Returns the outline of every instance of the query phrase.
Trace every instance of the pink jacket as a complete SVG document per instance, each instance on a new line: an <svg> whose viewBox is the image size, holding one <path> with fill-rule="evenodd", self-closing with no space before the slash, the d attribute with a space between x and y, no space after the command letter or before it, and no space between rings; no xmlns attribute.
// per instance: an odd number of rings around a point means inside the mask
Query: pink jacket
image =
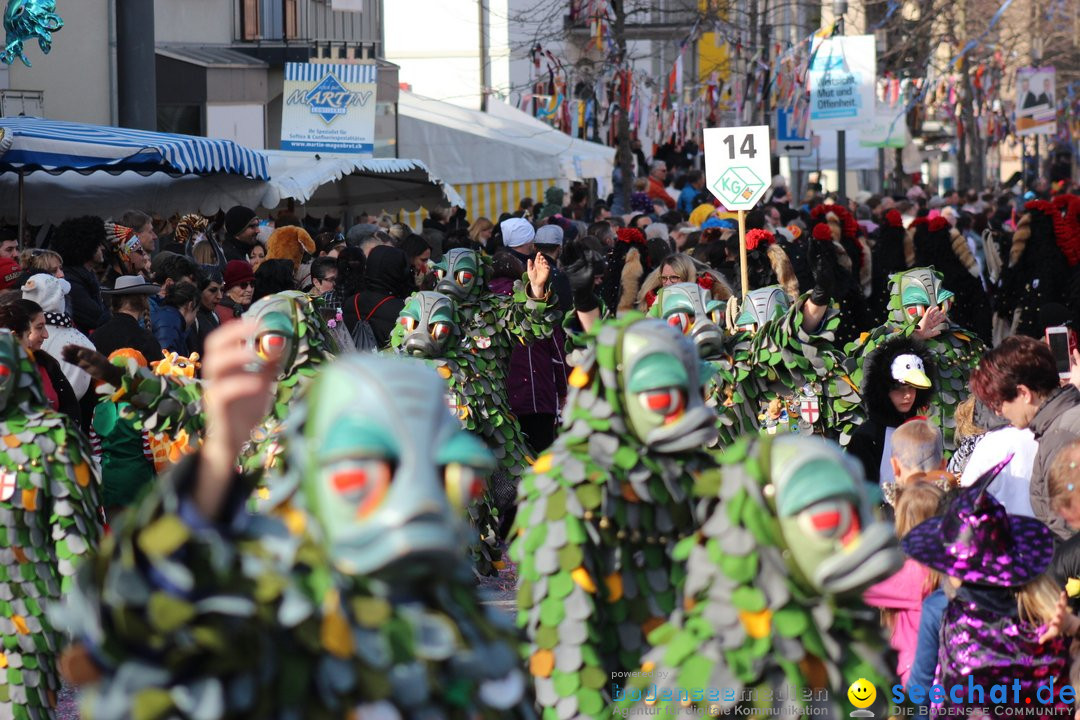
<svg viewBox="0 0 1080 720"><path fill-rule="evenodd" d="M897 671L902 683L906 686L915 655L923 600L929 571L915 560L908 558L897 573L866 590L863 596L865 602L872 607L893 609L897 611L890 644L898 653L898 664Z"/></svg>

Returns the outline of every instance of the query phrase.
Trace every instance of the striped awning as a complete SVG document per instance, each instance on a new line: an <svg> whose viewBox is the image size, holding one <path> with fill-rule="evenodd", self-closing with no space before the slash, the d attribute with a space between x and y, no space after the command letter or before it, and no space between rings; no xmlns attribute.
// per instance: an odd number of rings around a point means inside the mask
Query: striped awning
<svg viewBox="0 0 1080 720"><path fill-rule="evenodd" d="M542 203L546 189L559 183L554 179L531 180L462 184L454 184L454 188L464 203L470 223L483 216L495 223L503 212L512 213L516 211L522 198L531 197L536 203ZM420 228L424 219L428 217L428 208L412 212L402 213L402 220L416 231Z"/></svg>
<svg viewBox="0 0 1080 720"><path fill-rule="evenodd" d="M259 180L269 179L267 158L265 154L239 145L232 141L26 117L0 118L0 172L22 172L43 171L55 174L71 171L83 173L136 171L144 173L163 172L180 175L193 174L231 174Z"/></svg>

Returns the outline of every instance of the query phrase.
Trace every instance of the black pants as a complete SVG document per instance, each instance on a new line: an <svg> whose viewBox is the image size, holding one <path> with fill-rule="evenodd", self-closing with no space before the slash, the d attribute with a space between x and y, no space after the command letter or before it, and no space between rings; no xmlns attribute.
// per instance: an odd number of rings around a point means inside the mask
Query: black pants
<svg viewBox="0 0 1080 720"><path fill-rule="evenodd" d="M541 453L553 444L556 434L556 418L555 414L539 413L537 414L519 415L518 419L523 432L534 454L537 455Z"/></svg>

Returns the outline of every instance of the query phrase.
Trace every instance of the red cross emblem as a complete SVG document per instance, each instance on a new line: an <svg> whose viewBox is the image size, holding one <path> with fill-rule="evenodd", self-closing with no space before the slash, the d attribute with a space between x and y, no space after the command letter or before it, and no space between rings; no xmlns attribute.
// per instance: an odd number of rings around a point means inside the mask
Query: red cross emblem
<svg viewBox="0 0 1080 720"><path fill-rule="evenodd" d="M813 424L817 422L820 417L820 411L819 402L816 396L810 396L802 399L800 403L800 414L808 423Z"/></svg>

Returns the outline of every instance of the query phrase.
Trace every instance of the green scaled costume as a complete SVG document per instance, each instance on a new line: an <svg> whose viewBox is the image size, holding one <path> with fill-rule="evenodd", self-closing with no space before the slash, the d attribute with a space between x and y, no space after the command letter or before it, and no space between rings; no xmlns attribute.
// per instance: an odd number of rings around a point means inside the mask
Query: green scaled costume
<svg viewBox="0 0 1080 720"><path fill-rule="evenodd" d="M248 487L236 476L219 523L202 518L191 499L197 457L185 460L117 531L95 561L80 568L77 587L64 610L76 623L76 638L101 670L99 681L83 690L83 718L177 717L182 718L343 718L484 720L536 718L531 693L516 654L514 627L501 610L481 604L462 546L464 504L494 463L482 443L463 431L442 403L443 381L420 363L374 356L352 355L323 367L285 430L284 476L273 480L296 491L276 515L248 515L244 510Z"/></svg>
<svg viewBox="0 0 1080 720"><path fill-rule="evenodd" d="M527 279L515 282L513 295L495 294L486 287L492 275L490 260L469 249L450 249L435 266L439 281L435 290L453 299L457 307L457 316L461 318L459 351L476 357L473 366L488 379L481 381L480 388L486 383L504 393L512 350L519 345L550 337L554 326L561 318L551 296L550 279L544 299L529 297ZM504 439L501 447L492 447L502 469L492 480L489 493L502 513L508 511L516 501L518 483L522 472L520 461L528 456L528 449L517 439L523 437L515 417L512 428L505 423L497 429ZM405 328L400 326L392 335L392 343L397 348Z"/></svg>
<svg viewBox="0 0 1080 720"><path fill-rule="evenodd" d="M99 503L100 481L86 441L79 431L70 427L68 418L48 408L37 369L13 333L0 329L0 543L0 717L21 720L53 717L60 685L56 662L63 643L60 630L45 614L47 608L69 589L77 560L96 549L101 532Z"/></svg>
<svg viewBox="0 0 1080 720"><path fill-rule="evenodd" d="M752 290L741 303L734 298L726 304L727 326L733 337L736 388L729 409L741 432L751 434L761 431L772 434L789 432L839 437L843 445L848 438L842 432L858 414L861 401L842 354L833 348L832 342L841 314L833 307L828 308L819 328L811 333L803 329L803 309L810 295L805 293L793 305L779 285Z"/></svg>
<svg viewBox="0 0 1080 720"><path fill-rule="evenodd" d="M245 472L252 481L259 481L264 473L273 467L282 451L278 438L282 424L292 411L292 405L302 398L319 367L333 358L341 350L310 295L297 291L287 291L264 297L253 304L243 316L244 320L253 319L257 324L252 341L258 354L264 359L280 362L282 371L277 382L274 402L266 419L252 434L252 442L241 455L241 462Z"/></svg>
<svg viewBox="0 0 1080 720"><path fill-rule="evenodd" d="M954 294L942 286L942 275L933 268L912 268L891 276L889 307L889 322L864 335L846 348L847 355L857 360L858 368L852 375L852 380L861 385L866 358L885 340L899 334L909 338L917 332L919 322L928 308L936 306L947 315L953 303ZM975 333L955 325L950 320L937 337L922 339L935 360L937 371L937 383L931 404L933 411L930 419L942 429L946 450L950 452L955 449L955 407L969 395L969 376L987 349Z"/></svg>
<svg viewBox="0 0 1080 720"><path fill-rule="evenodd" d="M655 646L641 666L646 675L618 693L630 718L645 713L637 700L656 701L650 711L669 717L696 717L731 713L737 704L776 709L790 717L799 709L843 698L844 712L822 713L832 717L847 717L847 688L861 677L879 687L876 717L884 717L885 691L894 673L877 612L864 605L857 593L897 571L904 562L891 524L875 521L859 464L829 440L790 435L743 439L719 457L720 467L697 484L701 531L679 543L674 557L686 564L685 605L648 638Z"/></svg>
<svg viewBox="0 0 1080 720"><path fill-rule="evenodd" d="M711 373L707 379L705 394L707 405L716 409L718 413L716 445L727 448L738 437L746 423L737 416L738 408L733 400L736 394L732 357L724 351L727 340L724 333L725 303L714 299L710 292L696 283L678 283L658 289L656 299L647 314L651 317L658 317L686 335L695 343L701 358Z"/></svg>
<svg viewBox="0 0 1080 720"><path fill-rule="evenodd" d="M540 457L522 483L521 500L511 557L519 564L518 622L529 638L525 650L544 718L609 718L609 678L613 672L635 670L648 647L644 637L674 610L682 574L669 556L678 540L696 531L691 492L696 475L712 463L703 447L716 437L715 413L704 405L697 348L679 331L658 320L633 315L599 323L591 330L592 346L568 380L571 387L563 428L551 450Z"/></svg>
<svg viewBox="0 0 1080 720"><path fill-rule="evenodd" d="M463 320L454 301L449 297L438 292L422 291L411 296L404 307L392 335L392 345L408 355L424 359L447 382L445 396L451 411L459 420L463 428L481 437L499 461L500 469L508 478L519 478L532 462L526 442L519 425L509 406L505 377L509 359L509 348L501 344L476 352L464 351ZM490 492L485 492L479 501L469 508L470 517L479 534L479 541L471 546L477 571L482 575L494 575L502 564L499 546L499 515Z"/></svg>

